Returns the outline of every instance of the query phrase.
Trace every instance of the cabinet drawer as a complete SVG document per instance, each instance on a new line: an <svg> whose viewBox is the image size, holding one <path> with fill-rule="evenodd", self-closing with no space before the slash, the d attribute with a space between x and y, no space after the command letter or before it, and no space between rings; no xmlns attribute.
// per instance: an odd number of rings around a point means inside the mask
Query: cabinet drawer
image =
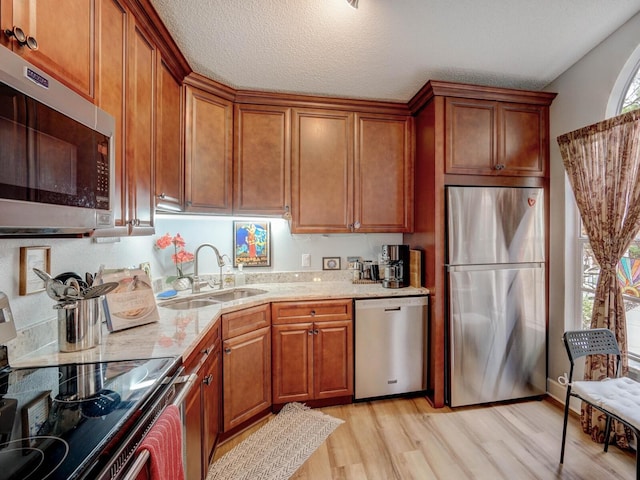
<svg viewBox="0 0 640 480"><path fill-rule="evenodd" d="M197 346L186 359L183 359L183 364L187 373L193 373L199 370L200 367L208 357L221 348L220 327L220 322L216 322L212 328L208 331L203 339L199 342Z"/></svg>
<svg viewBox="0 0 640 480"><path fill-rule="evenodd" d="M270 308L267 304L222 315L222 336L224 340L268 326L271 324Z"/></svg>
<svg viewBox="0 0 640 480"><path fill-rule="evenodd" d="M316 301L306 302L280 302L272 304L272 315L274 324L281 324L298 323L312 321L317 322L339 320L348 320L352 319L352 299L341 299L339 300Z"/></svg>

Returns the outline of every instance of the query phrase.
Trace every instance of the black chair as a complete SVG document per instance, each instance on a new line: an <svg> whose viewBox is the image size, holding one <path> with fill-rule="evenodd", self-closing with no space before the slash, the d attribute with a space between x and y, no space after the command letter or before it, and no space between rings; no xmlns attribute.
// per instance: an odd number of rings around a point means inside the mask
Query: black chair
<svg viewBox="0 0 640 480"><path fill-rule="evenodd" d="M618 408L614 399L620 396L621 392L633 390L632 397L640 405L640 398L636 398L640 384L625 377L620 377L621 353L615 337L611 330L604 328L564 332L563 339L570 362L570 369L567 386L564 413L563 430L560 463L563 464L565 446L570 397L573 396L591 405L606 415L604 451L608 450L609 439L612 419L618 420L632 429L638 439L639 435L635 413L630 418L626 410ZM616 366L614 379L608 379L601 381L572 381L575 359L594 354L616 355ZM640 458L636 452L636 478L640 480L640 469L638 465Z"/></svg>

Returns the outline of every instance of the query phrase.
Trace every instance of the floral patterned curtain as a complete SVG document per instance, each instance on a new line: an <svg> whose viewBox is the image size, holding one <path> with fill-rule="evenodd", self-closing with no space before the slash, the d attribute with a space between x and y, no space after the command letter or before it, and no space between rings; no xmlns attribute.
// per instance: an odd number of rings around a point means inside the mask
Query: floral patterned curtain
<svg viewBox="0 0 640 480"><path fill-rule="evenodd" d="M595 257L600 266L600 273L596 287L591 328L608 328L614 332L622 352L622 375L627 374L628 368L626 318L620 286L616 278L617 264L640 229L640 111L636 110L563 135L557 139L571 186L573 190L581 217ZM581 416L582 429L598 442L604 442L605 416L583 402ZM606 356L590 356L585 363L585 380L600 380L614 374L614 358L606 360ZM631 432L618 422L614 422L614 431L616 442L621 448L628 448Z"/></svg>

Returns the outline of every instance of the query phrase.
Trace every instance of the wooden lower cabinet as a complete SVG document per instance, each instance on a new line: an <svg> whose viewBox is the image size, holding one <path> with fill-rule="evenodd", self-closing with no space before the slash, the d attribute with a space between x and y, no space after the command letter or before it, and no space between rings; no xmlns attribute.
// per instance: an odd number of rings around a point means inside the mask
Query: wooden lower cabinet
<svg viewBox="0 0 640 480"><path fill-rule="evenodd" d="M268 304L221 316L223 324L223 386L223 431L227 432L271 407L271 341L270 310ZM244 332L251 324L267 326ZM227 337L228 332L241 331L245 333Z"/></svg>
<svg viewBox="0 0 640 480"><path fill-rule="evenodd" d="M185 435L184 439L186 456L185 468L187 480L200 480L205 478L214 452L220 430L221 421L220 417L221 389L222 384L221 365L220 323L218 323L208 334L184 363L186 373L198 375L197 382L185 400L184 411Z"/></svg>
<svg viewBox="0 0 640 480"><path fill-rule="evenodd" d="M272 304L272 315L273 321L272 332L273 404L279 404L294 401L319 400L353 395L353 344L352 301L348 299L317 302L281 302Z"/></svg>

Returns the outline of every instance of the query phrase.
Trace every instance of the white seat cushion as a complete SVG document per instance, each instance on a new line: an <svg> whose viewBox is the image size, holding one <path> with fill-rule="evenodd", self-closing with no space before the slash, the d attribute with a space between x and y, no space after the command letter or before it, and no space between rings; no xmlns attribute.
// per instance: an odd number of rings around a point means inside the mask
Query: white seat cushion
<svg viewBox="0 0 640 480"><path fill-rule="evenodd" d="M574 381L572 384L572 392L593 404L615 415L636 429L640 429L640 383L626 377L611 379L607 379L600 381Z"/></svg>

